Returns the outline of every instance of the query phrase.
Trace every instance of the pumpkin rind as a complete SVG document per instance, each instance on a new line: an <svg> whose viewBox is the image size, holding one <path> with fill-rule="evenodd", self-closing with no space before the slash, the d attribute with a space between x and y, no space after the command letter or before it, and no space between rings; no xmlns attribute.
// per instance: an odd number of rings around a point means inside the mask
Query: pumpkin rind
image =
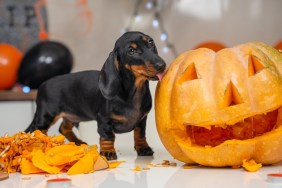
<svg viewBox="0 0 282 188"><path fill-rule="evenodd" d="M272 164L282 160L282 127L280 127L282 121L280 109L277 121L279 128L255 138L246 140L229 140L215 147L208 147L198 146L191 143L191 139L186 136L185 129L185 125L193 125L208 128L213 125L220 126L230 126L247 118L259 114L263 114L278 109L282 106L282 54L266 44L259 42L253 42L222 50L217 53L209 49L203 48L186 52L180 55L170 66L164 77L157 87L155 99L156 122L158 132L162 142L171 155L177 159L186 163L196 163L208 166L232 166L241 165L243 160L254 159L256 162L264 164Z"/></svg>

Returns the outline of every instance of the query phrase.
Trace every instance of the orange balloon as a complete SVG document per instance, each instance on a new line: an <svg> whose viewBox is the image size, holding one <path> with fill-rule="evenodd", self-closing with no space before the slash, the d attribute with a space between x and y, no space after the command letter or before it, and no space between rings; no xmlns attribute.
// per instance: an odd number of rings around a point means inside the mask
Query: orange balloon
<svg viewBox="0 0 282 188"><path fill-rule="evenodd" d="M19 66L21 60L23 55L22 54L20 50L13 46L8 44L1 43L0 46L0 90L8 89L12 87L15 83L17 79L17 73Z"/></svg>
<svg viewBox="0 0 282 188"><path fill-rule="evenodd" d="M216 52L224 48L225 48L227 47L223 44L215 41L207 41L199 44L195 47L194 48L194 49L201 48L208 48Z"/></svg>
<svg viewBox="0 0 282 188"><path fill-rule="evenodd" d="M275 45L274 44L274 48L276 48L278 50L282 50L282 40L280 41Z"/></svg>

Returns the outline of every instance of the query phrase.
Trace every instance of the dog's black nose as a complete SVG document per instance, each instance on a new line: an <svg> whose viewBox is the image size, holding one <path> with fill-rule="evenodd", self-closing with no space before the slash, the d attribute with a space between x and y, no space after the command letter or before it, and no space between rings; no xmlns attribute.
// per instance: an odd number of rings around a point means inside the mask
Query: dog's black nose
<svg viewBox="0 0 282 188"><path fill-rule="evenodd" d="M154 65L155 68L157 72L162 72L164 69L165 71L166 65L165 63L160 61L161 62L156 62Z"/></svg>

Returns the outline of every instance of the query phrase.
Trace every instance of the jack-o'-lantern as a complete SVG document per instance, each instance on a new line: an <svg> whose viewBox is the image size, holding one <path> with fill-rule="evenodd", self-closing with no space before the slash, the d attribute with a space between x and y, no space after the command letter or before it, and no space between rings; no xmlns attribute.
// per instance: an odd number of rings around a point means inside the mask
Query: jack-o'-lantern
<svg viewBox="0 0 282 188"><path fill-rule="evenodd" d="M282 54L270 46L260 42L252 42L221 50L217 52L204 48L188 51L180 55L169 67L161 82L157 85L155 105L157 129L161 140L165 147L174 158L186 163L196 163L207 166L213 166L217 167L242 165L243 160L254 160L258 163L267 164L277 163L282 160Z"/></svg>

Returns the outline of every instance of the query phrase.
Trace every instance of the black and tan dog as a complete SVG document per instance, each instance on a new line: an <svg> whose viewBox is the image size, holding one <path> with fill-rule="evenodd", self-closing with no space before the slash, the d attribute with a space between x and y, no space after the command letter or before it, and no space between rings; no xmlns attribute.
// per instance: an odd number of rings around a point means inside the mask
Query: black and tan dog
<svg viewBox="0 0 282 188"><path fill-rule="evenodd" d="M153 151L147 143L145 133L147 115L152 107L152 98L149 89L149 80L158 80L164 71L166 66L164 61L158 55L156 47L152 38L140 32L127 32L120 37L116 42L114 49L110 54L103 66L101 71L86 71L68 74L55 77L45 82L39 87L36 101L37 107L33 121L25 132L32 132L37 129L46 133L50 126L60 118L64 119L63 120L59 130L70 141L74 141L77 145L85 143L77 138L72 131L73 126L78 126L79 122L83 121L96 120L98 125L98 132L100 136L100 153L110 159L116 159L117 157L114 146L115 133L124 133L134 130L134 146L139 156L148 156L153 155Z"/></svg>

